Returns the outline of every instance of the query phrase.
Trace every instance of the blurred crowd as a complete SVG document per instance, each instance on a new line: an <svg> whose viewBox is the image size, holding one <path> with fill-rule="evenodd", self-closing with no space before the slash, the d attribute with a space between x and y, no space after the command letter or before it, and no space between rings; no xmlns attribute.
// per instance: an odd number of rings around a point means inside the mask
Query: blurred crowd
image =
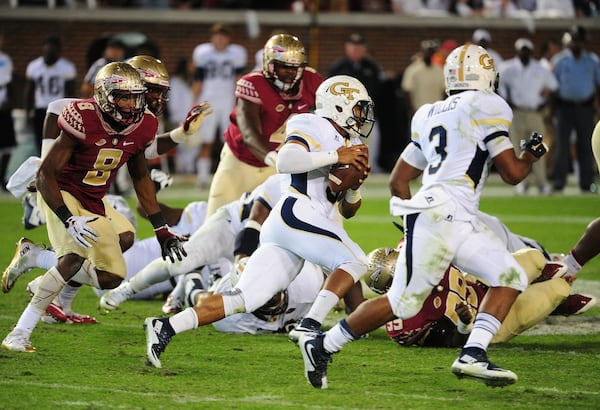
<svg viewBox="0 0 600 410"><path fill-rule="evenodd" d="M264 10L290 10L296 12L315 11L316 7L320 12L358 12L379 13L392 12L404 15L437 16L476 16L495 17L499 16L520 18L529 17L539 18L595 17L600 9L600 0L321 0L317 2L312 0L122 0L53 0L11 0L11 5L36 6L57 6L76 7L84 3L89 7L167 8L178 9L241 9Z"/></svg>

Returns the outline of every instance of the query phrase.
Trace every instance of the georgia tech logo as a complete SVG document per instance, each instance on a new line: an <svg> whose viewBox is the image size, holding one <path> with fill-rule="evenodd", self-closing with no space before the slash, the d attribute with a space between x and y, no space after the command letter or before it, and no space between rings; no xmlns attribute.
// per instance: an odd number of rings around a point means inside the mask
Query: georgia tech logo
<svg viewBox="0 0 600 410"><path fill-rule="evenodd" d="M494 60L493 59L490 55L486 53L479 56L479 62L482 67L483 68L488 70L491 69L495 68Z"/></svg>
<svg viewBox="0 0 600 410"><path fill-rule="evenodd" d="M349 83L345 82L337 82L332 84L330 88L330 92L334 95L346 95L347 99L350 100L354 100L353 94L355 93L359 93L360 91L359 89L353 88L349 88Z"/></svg>

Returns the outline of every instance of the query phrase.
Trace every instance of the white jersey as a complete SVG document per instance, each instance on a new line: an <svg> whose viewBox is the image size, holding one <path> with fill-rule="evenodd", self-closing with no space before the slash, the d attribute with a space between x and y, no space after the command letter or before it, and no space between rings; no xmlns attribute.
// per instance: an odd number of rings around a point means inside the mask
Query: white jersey
<svg viewBox="0 0 600 410"><path fill-rule="evenodd" d="M190 235L198 229L204 222L206 218L207 202L203 201L197 201L186 205L177 224L170 228L181 235Z"/></svg>
<svg viewBox="0 0 600 410"><path fill-rule="evenodd" d="M470 213L475 214L478 210L481 193L487 177L492 158L513 146L508 136L508 130L512 120L512 110L502 98L493 92L479 91L466 91L432 104L427 104L418 109L411 122L412 146L402 153L402 158L411 165L423 171L422 186L421 191L426 191L433 187L441 187Z"/></svg>
<svg viewBox="0 0 600 410"><path fill-rule="evenodd" d="M13 64L12 60L10 56L0 51L0 108L4 105L8 99L8 84L10 84L12 80L13 68Z"/></svg>
<svg viewBox="0 0 600 410"><path fill-rule="evenodd" d="M287 121L286 128L286 138L300 141L308 146L309 151L314 152L319 151L324 152L335 151L340 147L363 144L359 138L346 139L338 133L329 120L313 114L298 114ZM289 195L309 198L313 206L324 216L332 215L332 209L338 207L331 199L331 194L328 188L329 165L299 174L292 174Z"/></svg>
<svg viewBox="0 0 600 410"><path fill-rule="evenodd" d="M227 106L232 110L235 100L235 86L237 76L245 69L247 62L247 52L245 48L236 44L230 44L222 51L218 51L212 43L204 43L197 46L193 52L193 61L196 68L203 70L202 87L202 93L198 102L209 101L214 110L215 107Z"/></svg>
<svg viewBox="0 0 600 410"><path fill-rule="evenodd" d="M319 267L307 262L296 278L290 283L287 289L287 308L283 314L271 316L264 316L247 313L234 314L212 324L218 331L228 333L244 333L253 334L276 333L286 333L290 330L290 326L294 325L302 319L309 310L323 284L324 276ZM232 289L229 274L224 277L209 290L218 294Z"/></svg>
<svg viewBox="0 0 600 410"><path fill-rule="evenodd" d="M282 187L290 178L284 174L277 174L270 177L250 193L242 195L240 199L219 208L216 212L206 219L205 223L192 233L191 237L183 245L188 255L184 260L173 263L169 261L163 261L141 272L152 269L159 269L171 276L176 276L190 272L199 267L213 262L218 258L225 258L233 261L234 256L235 238L242 229L250 213L253 202L258 200L270 210L282 195Z"/></svg>
<svg viewBox="0 0 600 410"><path fill-rule="evenodd" d="M35 88L35 109L45 109L49 103L57 99L65 97L65 88L66 82L75 80L77 72L74 64L68 60L61 57L51 66L47 66L41 56L28 63L26 70L26 78L33 81L36 85Z"/></svg>

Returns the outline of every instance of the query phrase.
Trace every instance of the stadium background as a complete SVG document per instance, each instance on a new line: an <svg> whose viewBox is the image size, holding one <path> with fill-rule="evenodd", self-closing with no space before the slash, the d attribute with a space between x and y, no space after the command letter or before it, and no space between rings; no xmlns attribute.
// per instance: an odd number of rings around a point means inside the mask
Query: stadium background
<svg viewBox="0 0 600 410"><path fill-rule="evenodd" d="M410 57L418 51L422 40L436 38L442 40L452 38L460 43L469 40L474 29L485 28L492 34L492 47L507 59L514 55L514 43L517 38L526 36L532 39L536 47L536 57L542 43L549 39L560 41L562 35L574 22L588 29L588 49L600 54L600 18L574 19L540 19L527 22L522 20L509 18L413 17L396 15L392 13L321 13L317 16L306 13L230 10L211 10L118 9L102 8L91 10L84 8L65 8L23 7L11 8L0 2L0 29L5 35L4 51L12 57L17 90L22 89L19 85L23 80L27 63L41 54L43 38L49 34L58 33L63 41L63 55L76 63L79 84L87 69L86 53L93 41L110 33L129 32L143 33L158 46L161 58L172 74L180 57L191 58L193 47L209 40L209 28L215 21L230 24L234 31L233 41L248 48L248 68L254 66L254 52L262 47L272 30L281 28L299 36L309 51L309 64L324 73L332 62L343 54L343 42L351 32L360 32L365 36L374 58L387 70L401 72L409 62ZM252 37L252 21L258 22L259 34ZM22 93L17 93L15 103L20 106Z"/></svg>

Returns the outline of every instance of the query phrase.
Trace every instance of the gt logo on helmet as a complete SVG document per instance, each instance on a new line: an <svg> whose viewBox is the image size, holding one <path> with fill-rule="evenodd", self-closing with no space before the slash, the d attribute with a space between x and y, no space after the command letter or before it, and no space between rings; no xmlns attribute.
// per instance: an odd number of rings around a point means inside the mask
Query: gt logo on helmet
<svg viewBox="0 0 600 410"><path fill-rule="evenodd" d="M346 95L348 100L354 100L354 93L360 93L359 89L349 87L349 83L345 82L336 82L331 85L330 90L333 95Z"/></svg>
<svg viewBox="0 0 600 410"><path fill-rule="evenodd" d="M495 69L495 66L493 58L488 54L481 54L479 58L479 62L483 69Z"/></svg>

